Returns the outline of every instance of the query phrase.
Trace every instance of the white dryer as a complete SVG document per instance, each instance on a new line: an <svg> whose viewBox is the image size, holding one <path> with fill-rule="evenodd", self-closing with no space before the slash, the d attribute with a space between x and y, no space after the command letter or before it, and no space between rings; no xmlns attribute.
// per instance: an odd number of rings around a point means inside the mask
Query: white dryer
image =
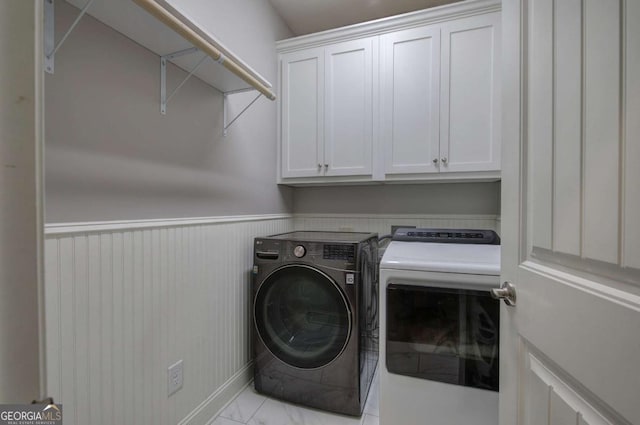
<svg viewBox="0 0 640 425"><path fill-rule="evenodd" d="M500 263L500 250L499 239L495 232L482 230L438 229L399 229L388 247L380 265L380 424L427 425L498 425L499 343L499 301L491 298L490 289L499 287Z"/></svg>

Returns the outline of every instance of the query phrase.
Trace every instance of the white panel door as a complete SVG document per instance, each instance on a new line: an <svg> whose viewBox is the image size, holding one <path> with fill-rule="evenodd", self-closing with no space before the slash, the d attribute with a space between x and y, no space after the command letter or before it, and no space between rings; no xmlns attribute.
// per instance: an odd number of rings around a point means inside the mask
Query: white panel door
<svg viewBox="0 0 640 425"><path fill-rule="evenodd" d="M504 0L503 9L504 86L502 198L503 279L516 285L517 297L515 307L502 306L501 317L500 425L599 424L640 425L640 274L640 208L638 184L640 172L640 2L632 0Z"/></svg>
<svg viewBox="0 0 640 425"><path fill-rule="evenodd" d="M381 120L380 124L381 140L385 157L384 165L386 174L410 173L429 173L438 171L439 155L439 104L440 68L440 30L436 25L384 34L380 38L381 66Z"/></svg>
<svg viewBox="0 0 640 425"><path fill-rule="evenodd" d="M281 169L282 177L305 177L322 175L324 159L323 147L324 79L324 48L317 48L281 55L282 84L281 105Z"/></svg>
<svg viewBox="0 0 640 425"><path fill-rule="evenodd" d="M500 13L492 13L451 21L442 25L442 52L440 112L440 172L491 171L500 170L500 126L501 46Z"/></svg>
<svg viewBox="0 0 640 425"><path fill-rule="evenodd" d="M325 174L329 176L368 175L372 173L372 146L373 104L372 100L373 90L373 43L377 38L364 39L329 45L325 49L325 63L326 69L325 78L325 133L324 162Z"/></svg>

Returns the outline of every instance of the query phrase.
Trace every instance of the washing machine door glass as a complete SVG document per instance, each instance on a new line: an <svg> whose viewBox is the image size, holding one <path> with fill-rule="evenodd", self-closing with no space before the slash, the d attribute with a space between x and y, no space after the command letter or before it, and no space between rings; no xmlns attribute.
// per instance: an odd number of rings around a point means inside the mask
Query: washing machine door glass
<svg viewBox="0 0 640 425"><path fill-rule="evenodd" d="M325 366L341 354L349 339L351 326L351 313L343 292L329 276L314 268L302 265L291 265L280 268L268 276L260 285L254 300L254 321L259 336L270 351L282 361L295 367L308 369Z"/></svg>

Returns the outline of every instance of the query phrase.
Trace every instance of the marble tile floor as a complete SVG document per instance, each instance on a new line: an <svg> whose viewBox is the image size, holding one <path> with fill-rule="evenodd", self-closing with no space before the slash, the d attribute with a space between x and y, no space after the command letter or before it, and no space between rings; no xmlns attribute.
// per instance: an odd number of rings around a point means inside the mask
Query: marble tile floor
<svg viewBox="0 0 640 425"><path fill-rule="evenodd" d="M378 393L379 383L378 375L376 371L363 414L361 418L346 416L304 407L264 396L257 393L251 383L214 418L210 421L208 425L238 425L242 424L251 425L379 425Z"/></svg>

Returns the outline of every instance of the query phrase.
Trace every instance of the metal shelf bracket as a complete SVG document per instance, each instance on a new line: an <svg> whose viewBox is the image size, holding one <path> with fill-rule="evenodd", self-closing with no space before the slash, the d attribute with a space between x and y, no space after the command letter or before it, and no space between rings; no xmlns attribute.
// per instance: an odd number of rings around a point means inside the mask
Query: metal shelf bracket
<svg viewBox="0 0 640 425"><path fill-rule="evenodd" d="M190 79L200 66L204 63L207 58L211 58L207 55L203 56L197 64L173 91L167 96L166 79L166 75L167 61L177 57L183 56L189 54L195 53L201 51L197 48L193 47L168 54L160 57L161 74L160 101L160 109L162 114L165 115L166 113L167 104L183 85Z"/></svg>
<svg viewBox="0 0 640 425"><path fill-rule="evenodd" d="M54 74L55 55L90 7L94 0L88 0L72 24L64 35L56 45L55 40L55 25L54 0L44 0L44 45L45 57L44 59L45 71L51 74Z"/></svg>
<svg viewBox="0 0 640 425"><path fill-rule="evenodd" d="M253 88L244 89L223 93L223 136L227 137L227 131L230 126L262 96L262 93L259 92L257 96L239 113L229 122L227 124L228 118L228 112L227 114L228 106L228 96L239 93L251 91L257 91Z"/></svg>
<svg viewBox="0 0 640 425"><path fill-rule="evenodd" d="M161 75L160 100L160 111L165 116L168 103L178 91L194 74L197 70L210 56L204 55L195 66L170 94L167 94L167 86L166 77L167 61L185 55L195 53L201 51L197 47L193 47L168 54L160 57ZM228 121L228 96L231 95L251 91L258 91L254 88L247 88L223 93L223 135L226 137L228 128L263 95L259 91L258 94L247 106L230 121ZM224 61L224 56L222 56L219 61Z"/></svg>

